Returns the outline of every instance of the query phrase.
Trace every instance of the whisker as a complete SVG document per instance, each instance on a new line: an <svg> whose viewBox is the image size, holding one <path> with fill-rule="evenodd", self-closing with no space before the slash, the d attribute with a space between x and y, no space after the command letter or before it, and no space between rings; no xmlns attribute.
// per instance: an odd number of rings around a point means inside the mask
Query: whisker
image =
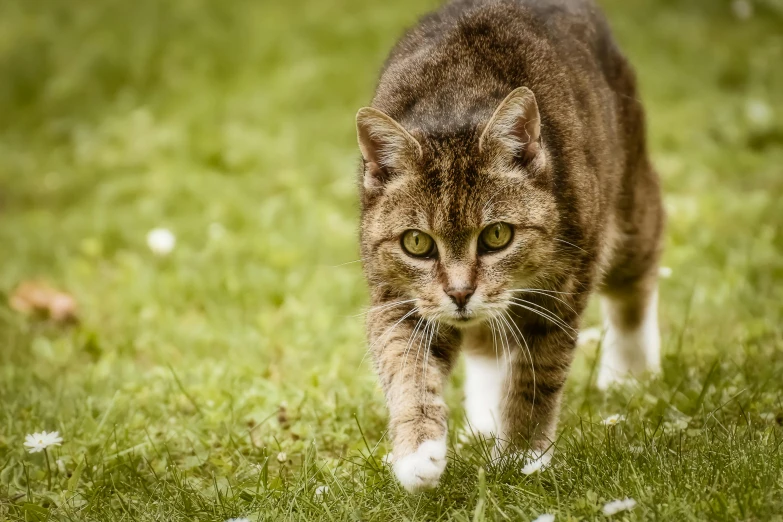
<svg viewBox="0 0 783 522"><path fill-rule="evenodd" d="M359 366L362 365L367 355L376 345L379 342L392 333L395 328L400 324L408 317L414 313L418 311L418 307L414 307L392 326L386 329L382 335L378 337L375 341L369 344L360 362Z"/></svg>
<svg viewBox="0 0 783 522"><path fill-rule="evenodd" d="M564 240L557 238L552 238L556 241L558 241L569 245L580 250L585 253L590 253L588 252L582 248L574 244Z"/></svg>
<svg viewBox="0 0 783 522"><path fill-rule="evenodd" d="M335 268L359 262L366 261L362 258L359 259L342 263L335 265L330 265L330 268Z"/></svg>
<svg viewBox="0 0 783 522"><path fill-rule="evenodd" d="M572 307L564 300L555 296L536 290L532 289L528 290L526 290L523 292L537 294L549 297L558 301L567 306L572 312L577 313L575 309Z"/></svg>
<svg viewBox="0 0 783 522"><path fill-rule="evenodd" d="M496 334L493 319L490 315L488 324L489 324L492 336L493 346L494 351L496 356L496 365L499 372L500 369L500 361L498 357L496 338Z"/></svg>
<svg viewBox="0 0 783 522"><path fill-rule="evenodd" d="M431 323L435 326L431 329L430 334L425 352L424 366L422 376L422 398L426 397L426 391L427 373L429 358L430 350L432 342L436 335L436 330L438 329L439 323Z"/></svg>
<svg viewBox="0 0 783 522"><path fill-rule="evenodd" d="M509 304L520 307L538 315L543 318L547 319L559 328L572 340L574 340L574 337L559 323L548 316L539 311L516 302L512 302ZM573 330L570 326L566 325L567 326Z"/></svg>
<svg viewBox="0 0 783 522"><path fill-rule="evenodd" d="M523 303L526 305L532 306L541 311L547 314L548 318L553 321L558 323L562 326L568 328L576 333L578 331L572 327L563 319L557 315L552 311L545 307L536 303L521 298L515 297L511 297L510 299L515 302L519 303Z"/></svg>
<svg viewBox="0 0 783 522"><path fill-rule="evenodd" d="M372 313L372 312L384 310L390 308L404 304L416 301L416 299L408 299L410 300L396 301L398 302L387 303L371 308L364 312L351 316L349 316L353 318L358 317Z"/></svg>
<svg viewBox="0 0 783 522"><path fill-rule="evenodd" d="M532 418L536 397L536 374L534 360L531 352L524 336L515 321L510 316L508 311L504 311L509 322L518 333L522 340L521 344L517 338L517 342L521 347L523 343L530 362L533 379L533 397L531 407L531 418ZM516 339L516 336L512 328L512 334Z"/></svg>
<svg viewBox="0 0 783 522"><path fill-rule="evenodd" d="M510 372L509 379L505 400L508 400L512 386L513 380L513 370L512 357L510 345L505 329L500 327L500 321L503 315L499 314L494 318L498 323L499 330L502 335L501 340L501 344L504 344L504 353L507 359L506 360Z"/></svg>
<svg viewBox="0 0 783 522"><path fill-rule="evenodd" d="M417 347L417 351L414 362L415 366L414 367L414 372L419 360L419 356L424 338L428 335L428 332L432 324L432 323L426 321L425 327L421 336L420 337L419 343Z"/></svg>
<svg viewBox="0 0 783 522"><path fill-rule="evenodd" d="M529 291L537 291L547 293L567 295L577 295L581 292L567 292L550 290L546 289L536 288L519 288L513 289L506 290L506 293L520 292Z"/></svg>
<svg viewBox="0 0 783 522"><path fill-rule="evenodd" d="M403 372L407 363L408 356L412 347L412 343L415 338L418 331L420 327L424 320L424 318L420 317L415 326L409 339L405 349L403 353L403 359L400 366L400 373Z"/></svg>
<svg viewBox="0 0 783 522"><path fill-rule="evenodd" d="M385 341L385 339L391 332L395 328L407 318L414 313L418 311L418 307L415 307L408 312L399 320L391 327L386 330L378 339L369 345L368 350L374 347L380 342Z"/></svg>

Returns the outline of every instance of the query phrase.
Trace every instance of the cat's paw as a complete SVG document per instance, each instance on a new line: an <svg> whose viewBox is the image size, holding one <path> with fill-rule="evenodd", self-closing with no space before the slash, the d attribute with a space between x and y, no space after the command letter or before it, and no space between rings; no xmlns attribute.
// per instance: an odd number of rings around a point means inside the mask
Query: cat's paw
<svg viewBox="0 0 783 522"><path fill-rule="evenodd" d="M394 462L393 469L396 476L401 485L409 492L415 492L436 487L447 463L446 458L447 449L445 439L440 440L429 440L421 444L415 452L399 459Z"/></svg>
<svg viewBox="0 0 783 522"><path fill-rule="evenodd" d="M503 453L496 446L496 451L493 457L493 463L497 465L507 465L515 468L525 475L530 475L540 471L544 471L551 465L552 459L552 453L551 449L542 451L536 450L531 450L519 452Z"/></svg>

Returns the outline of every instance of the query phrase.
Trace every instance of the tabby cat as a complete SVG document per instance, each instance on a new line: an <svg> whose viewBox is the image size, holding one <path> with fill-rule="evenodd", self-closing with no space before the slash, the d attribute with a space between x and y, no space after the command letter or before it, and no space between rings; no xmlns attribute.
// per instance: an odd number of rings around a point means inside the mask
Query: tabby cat
<svg viewBox="0 0 783 522"><path fill-rule="evenodd" d="M600 293L606 326L597 384L602 388L624 378L660 370L660 341L657 322L657 270L664 219L658 179L647 156L643 108L638 99L634 73L612 38L605 20L592 0L455 0L425 17L399 41L386 62L372 104L357 113L358 142L363 161L360 176L362 258L372 297L366 332L389 410L393 469L402 486L412 491L436 486L446 466L447 407L443 399L444 386L461 350L466 357L465 412L472 432L496 437L498 455L550 455L564 385L574 353L580 318L592 291Z"/></svg>

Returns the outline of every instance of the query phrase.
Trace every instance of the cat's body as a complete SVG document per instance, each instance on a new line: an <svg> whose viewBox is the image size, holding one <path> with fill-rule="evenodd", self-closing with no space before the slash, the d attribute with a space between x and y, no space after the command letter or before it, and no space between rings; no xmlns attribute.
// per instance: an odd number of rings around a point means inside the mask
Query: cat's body
<svg viewBox="0 0 783 522"><path fill-rule="evenodd" d="M361 248L373 300L367 323L369 341L389 408L395 474L409 490L435 485L445 466L447 412L441 391L460 350L467 354L466 413L473 430L494 435L513 449L547 450L553 440L561 393L573 355L580 316L592 291L601 291L607 326L598 385L605 386L627 375L659 370L656 278L663 218L658 182L647 158L643 111L637 95L633 72L615 45L600 13L591 0L457 0L426 17L397 44L385 65L372 106L358 112L357 125L363 159Z"/></svg>

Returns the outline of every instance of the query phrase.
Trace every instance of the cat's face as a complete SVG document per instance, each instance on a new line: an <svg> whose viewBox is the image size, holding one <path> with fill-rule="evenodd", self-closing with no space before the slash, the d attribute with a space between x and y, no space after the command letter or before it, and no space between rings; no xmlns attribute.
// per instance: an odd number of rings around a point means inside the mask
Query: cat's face
<svg viewBox="0 0 783 522"><path fill-rule="evenodd" d="M363 198L362 246L366 269L372 283L383 286L397 300L411 300L422 317L460 327L469 326L496 316L511 307L513 290L531 285L545 272L554 251L554 225L559 222L554 199L545 184L547 164L538 131L537 108L532 123L528 97L512 107L514 119L501 112L511 96L499 108L486 128L446 138L420 135L416 138L376 110L359 117L359 136L365 163Z"/></svg>

